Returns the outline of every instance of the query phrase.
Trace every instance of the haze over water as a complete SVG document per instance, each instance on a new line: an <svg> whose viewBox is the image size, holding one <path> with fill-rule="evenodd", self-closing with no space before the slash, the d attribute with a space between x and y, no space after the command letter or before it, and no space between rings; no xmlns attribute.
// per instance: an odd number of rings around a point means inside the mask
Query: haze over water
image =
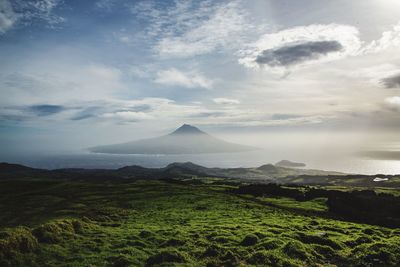
<svg viewBox="0 0 400 267"><path fill-rule="evenodd" d="M353 154L342 155L338 157L334 155L308 153L311 151L298 151L294 152L289 149L284 150L261 149L255 151L232 153L202 154L162 155L129 155L107 154L99 154L82 151L72 152L67 152L62 154L48 153L39 154L13 157L14 156L0 156L0 161L5 161L14 162L27 165L33 167L50 169L65 168L100 168L113 169L130 165L138 165L146 167L163 167L174 162L185 162L190 161L196 164L208 167L257 167L269 163L275 163L283 159L287 159L292 161L305 163L307 169L316 169L343 172L347 173L370 174L400 174L400 164L398 160L388 159L378 159L370 158Z"/></svg>

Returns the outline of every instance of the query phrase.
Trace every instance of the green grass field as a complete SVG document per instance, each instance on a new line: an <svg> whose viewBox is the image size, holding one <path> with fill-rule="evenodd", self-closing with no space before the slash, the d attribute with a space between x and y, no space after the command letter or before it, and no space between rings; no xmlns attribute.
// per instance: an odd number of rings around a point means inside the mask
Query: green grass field
<svg viewBox="0 0 400 267"><path fill-rule="evenodd" d="M181 184L159 181L94 182L37 180L33 181L16 180L12 181L0 181L0 266L212 266L400 266L400 230L336 220L329 215L322 198L300 203L286 198L259 198L230 194L226 190L230 186L207 184Z"/></svg>

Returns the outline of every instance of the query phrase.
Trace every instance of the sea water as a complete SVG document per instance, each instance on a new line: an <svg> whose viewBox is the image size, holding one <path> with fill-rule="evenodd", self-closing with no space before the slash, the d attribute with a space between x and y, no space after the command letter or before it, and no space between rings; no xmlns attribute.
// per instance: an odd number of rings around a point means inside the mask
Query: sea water
<svg viewBox="0 0 400 267"><path fill-rule="evenodd" d="M85 152L74 153L29 155L16 157L6 156L0 156L0 161L23 164L31 167L51 169L66 168L98 168L113 169L131 165L137 165L154 168L163 167L174 162L191 162L208 167L256 167L270 163L275 163L283 159L305 163L307 169L316 169L349 173L368 174L400 174L400 161L393 159L389 160L385 159L381 159L367 158L355 155L332 155L322 152L318 155L310 154L306 152L292 153L281 151L273 151L265 149L255 151L236 153L201 154L169 155L126 155L100 154Z"/></svg>

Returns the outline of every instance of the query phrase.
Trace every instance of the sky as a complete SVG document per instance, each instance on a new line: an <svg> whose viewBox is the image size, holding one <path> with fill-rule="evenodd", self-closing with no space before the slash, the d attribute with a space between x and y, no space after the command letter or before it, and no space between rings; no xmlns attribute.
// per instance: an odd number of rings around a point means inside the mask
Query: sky
<svg viewBox="0 0 400 267"><path fill-rule="evenodd" d="M285 142L297 136L314 133L329 143L330 138L348 133L352 141L368 142L372 136L379 141L395 140L400 126L400 0L303 0L165 1L102 0L94 1L64 0L0 0L0 144L3 154L19 151L78 149L95 145L121 142L165 134L184 123L192 124L212 133L249 144L255 139L242 137L256 135L261 139L271 133L289 137Z"/></svg>

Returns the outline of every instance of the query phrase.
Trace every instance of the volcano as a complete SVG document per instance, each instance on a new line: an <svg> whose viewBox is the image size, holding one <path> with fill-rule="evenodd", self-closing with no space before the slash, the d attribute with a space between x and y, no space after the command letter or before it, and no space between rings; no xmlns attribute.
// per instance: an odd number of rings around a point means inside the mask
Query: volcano
<svg viewBox="0 0 400 267"><path fill-rule="evenodd" d="M154 138L140 140L118 144L100 146L89 148L89 151L96 153L119 154L190 154L213 153L222 153L241 152L254 150L257 148L228 142L212 136L191 125L185 124L180 127L171 133L166 135Z"/></svg>

